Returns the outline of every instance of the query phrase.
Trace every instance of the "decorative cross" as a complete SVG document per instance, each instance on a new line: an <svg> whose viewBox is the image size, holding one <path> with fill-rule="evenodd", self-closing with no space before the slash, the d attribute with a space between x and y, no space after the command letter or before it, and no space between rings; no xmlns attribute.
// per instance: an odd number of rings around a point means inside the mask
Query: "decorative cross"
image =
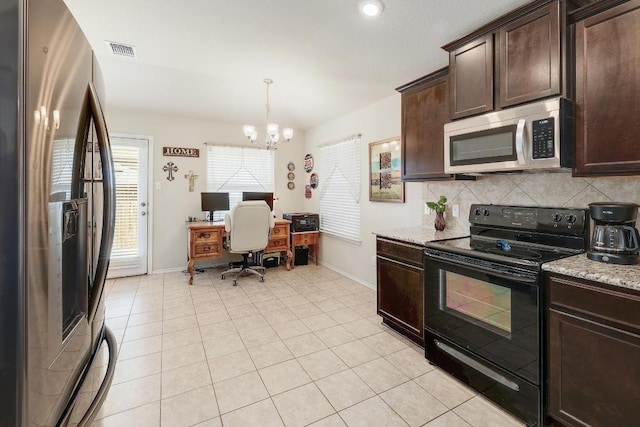
<svg viewBox="0 0 640 427"><path fill-rule="evenodd" d="M194 190L194 182L198 177L198 175L194 174L192 170L189 170L188 174L185 174L184 177L189 180L189 192L193 192Z"/></svg>
<svg viewBox="0 0 640 427"><path fill-rule="evenodd" d="M163 171L168 172L167 180L172 181L176 178L173 176L173 172L178 172L178 168L173 162L169 162L163 167Z"/></svg>

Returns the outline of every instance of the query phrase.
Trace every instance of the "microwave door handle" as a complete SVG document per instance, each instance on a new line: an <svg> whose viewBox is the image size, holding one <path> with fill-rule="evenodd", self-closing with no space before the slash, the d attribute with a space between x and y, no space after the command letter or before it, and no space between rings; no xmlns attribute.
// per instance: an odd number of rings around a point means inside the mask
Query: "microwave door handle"
<svg viewBox="0 0 640 427"><path fill-rule="evenodd" d="M524 165L526 164L524 153L524 140L525 120L521 118L518 122L516 130L515 140L517 160L519 164Z"/></svg>

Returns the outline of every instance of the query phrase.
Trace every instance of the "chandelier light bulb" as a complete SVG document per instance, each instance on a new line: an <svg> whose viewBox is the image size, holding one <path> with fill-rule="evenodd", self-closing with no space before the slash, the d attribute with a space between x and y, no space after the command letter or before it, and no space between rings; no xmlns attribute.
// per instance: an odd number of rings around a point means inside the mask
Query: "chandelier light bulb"
<svg viewBox="0 0 640 427"><path fill-rule="evenodd" d="M243 128L244 134L247 138L251 138L251 137L255 131L255 127L251 125L244 125Z"/></svg>
<svg viewBox="0 0 640 427"><path fill-rule="evenodd" d="M290 141L293 135L293 129L289 128L284 128L282 132L284 140L288 142L289 141Z"/></svg>

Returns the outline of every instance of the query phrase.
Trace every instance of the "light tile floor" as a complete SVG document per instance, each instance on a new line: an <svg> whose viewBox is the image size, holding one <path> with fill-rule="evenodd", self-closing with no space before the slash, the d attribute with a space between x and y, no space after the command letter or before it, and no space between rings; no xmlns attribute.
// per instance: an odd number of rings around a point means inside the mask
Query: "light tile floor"
<svg viewBox="0 0 640 427"><path fill-rule="evenodd" d="M518 426L522 424L475 392L427 362L421 349L383 325L376 313L376 295L374 291L325 267L309 265L288 272L283 268L269 269L264 284L253 275L241 278L237 287L220 279L220 270L210 270L195 277L193 285L189 287L185 273L175 273L108 280L106 306L107 323L119 341L118 362L111 391L92 426L163 426L409 426L447 427Z"/></svg>

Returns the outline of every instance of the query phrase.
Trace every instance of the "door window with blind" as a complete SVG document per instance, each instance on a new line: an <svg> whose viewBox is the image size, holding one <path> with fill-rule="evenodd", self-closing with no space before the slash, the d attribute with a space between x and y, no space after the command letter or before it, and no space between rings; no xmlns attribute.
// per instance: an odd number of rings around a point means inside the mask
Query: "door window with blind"
<svg viewBox="0 0 640 427"><path fill-rule="evenodd" d="M321 231L357 243L361 243L360 228L360 195L361 191L360 160L360 150L359 139L352 139L342 142L320 147L320 175L323 181L323 185L320 190L320 205Z"/></svg>
<svg viewBox="0 0 640 427"><path fill-rule="evenodd" d="M147 207L148 157L149 141L143 138L123 137L112 136L111 143L116 185L116 212L113 244L109 270L109 278L142 274L147 273L148 261L148 211Z"/></svg>
<svg viewBox="0 0 640 427"><path fill-rule="evenodd" d="M243 192L274 192L274 155L272 150L248 147L230 146L207 144L207 192L229 192L229 204L230 210L241 200ZM213 220L218 221L224 219L225 211L216 211Z"/></svg>

